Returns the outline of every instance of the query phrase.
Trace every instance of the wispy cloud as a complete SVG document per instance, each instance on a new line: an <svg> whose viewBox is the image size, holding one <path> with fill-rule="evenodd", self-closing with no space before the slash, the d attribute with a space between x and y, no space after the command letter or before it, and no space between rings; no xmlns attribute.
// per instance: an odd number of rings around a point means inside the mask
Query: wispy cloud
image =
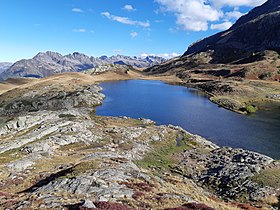
<svg viewBox="0 0 280 210"><path fill-rule="evenodd" d="M111 51L114 53L123 53L124 51L120 49L116 49Z"/></svg>
<svg viewBox="0 0 280 210"><path fill-rule="evenodd" d="M133 39L134 38L138 36L138 33L136 32L131 32L130 35Z"/></svg>
<svg viewBox="0 0 280 210"><path fill-rule="evenodd" d="M108 12L102 12L101 15L111 20L121 23L128 25L134 25L144 27L146 28L151 26L150 25L149 21L142 21L132 20L127 17L116 16L111 14Z"/></svg>
<svg viewBox="0 0 280 210"><path fill-rule="evenodd" d="M136 9L131 5L126 5L121 9L131 12L132 11L136 11Z"/></svg>
<svg viewBox="0 0 280 210"><path fill-rule="evenodd" d="M75 32L84 33L86 32L86 29L82 28L78 29L74 29L71 31Z"/></svg>
<svg viewBox="0 0 280 210"><path fill-rule="evenodd" d="M144 58L148 56L156 56L161 57L167 59L169 59L180 56L180 54L173 52L174 53L169 53L157 54L143 53L139 56L141 57L145 57Z"/></svg>
<svg viewBox="0 0 280 210"><path fill-rule="evenodd" d="M156 20L153 22L158 23L163 23L165 21L161 20Z"/></svg>
<svg viewBox="0 0 280 210"><path fill-rule="evenodd" d="M81 9L79 8L74 8L73 7L72 12L81 13L85 12Z"/></svg>

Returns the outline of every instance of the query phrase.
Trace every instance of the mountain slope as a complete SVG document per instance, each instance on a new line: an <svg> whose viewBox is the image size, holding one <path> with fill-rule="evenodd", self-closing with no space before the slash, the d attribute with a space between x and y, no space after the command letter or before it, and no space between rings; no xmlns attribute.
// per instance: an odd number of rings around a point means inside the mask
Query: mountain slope
<svg viewBox="0 0 280 210"><path fill-rule="evenodd" d="M226 63L233 62L243 57L249 56L253 53L268 50L272 50L280 52L280 0L269 0L261 6L255 8L246 15L242 17L229 29L197 42L190 46L183 56L187 56L203 52L206 52L212 56L211 63Z"/></svg>
<svg viewBox="0 0 280 210"><path fill-rule="evenodd" d="M2 79L22 77L36 77L38 78L47 76L58 73L69 72L77 72L93 68L102 65L109 64L113 64L130 65L135 67L142 68L149 67L158 64L166 60L164 58L153 56L149 56L145 58L133 57L126 56L120 55L108 57L104 56L97 58L88 56L77 52L64 56L58 53L49 51L47 52L41 52L39 53L31 59L27 59L21 60L12 65L12 66L0 75L1 80Z"/></svg>

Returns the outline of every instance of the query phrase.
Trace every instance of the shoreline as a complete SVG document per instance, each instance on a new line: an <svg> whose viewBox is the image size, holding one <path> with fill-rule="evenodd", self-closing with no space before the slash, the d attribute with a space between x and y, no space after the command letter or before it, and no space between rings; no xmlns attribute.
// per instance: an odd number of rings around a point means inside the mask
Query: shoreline
<svg viewBox="0 0 280 210"><path fill-rule="evenodd" d="M187 82L173 75L159 75L161 76L148 75L140 71L133 71L136 75L131 76L117 79L110 79L98 80L98 83L105 82L125 80L154 80L163 82L170 85L174 85L183 86L189 88L193 88L206 94L210 102L214 103L221 107L233 112L240 114L244 114L246 115L252 113L247 110L247 106L252 106L256 108L251 112L258 112L259 106L257 105L264 103L269 105L270 104L279 104L280 107L280 100L272 99L265 97L257 99L257 98L253 99L249 99L241 95L236 95L234 96L241 97L231 103L237 103L239 107L237 108L239 109L230 107L233 104L228 104L223 102L231 98L231 96L229 96L221 94L215 94L208 91L200 87L195 83L193 83ZM249 80L246 82L258 82L260 81L254 80ZM226 99L222 100L215 100L220 98L221 97ZM219 82L219 80L215 81L212 82ZM93 77L95 77L94 74Z"/></svg>
<svg viewBox="0 0 280 210"><path fill-rule="evenodd" d="M150 75L138 70L129 70L127 74L120 72L107 72L95 75L89 75L82 73L67 73L54 75L40 79L43 80L51 80L51 78L60 77L68 77L66 75L77 75L77 78L81 77L82 78L88 80L88 84L93 82L98 83L111 81L130 80L134 80L138 79L143 80L156 80L164 82L168 84L173 85L183 86L189 88L193 88L197 90L201 91L208 96L209 100L217 105L229 110L241 114L250 114L250 111L255 112L260 107L256 106L260 103L275 104L280 104L280 99L268 98L278 94L268 93L267 94L263 93L259 94L255 91L248 95L241 95L242 91L246 91L246 89L258 88L257 86L263 84L262 87L264 90L268 84L277 84L274 82L268 82L253 80L248 80L241 82L234 81L228 80L214 80L211 82L209 84L209 88L220 88L217 86L229 86L233 91L233 93L219 92L220 93L212 92L207 90L208 86L207 85L208 83L194 83L183 80L173 75ZM29 79L21 78L19 79L12 79L13 83L9 83L9 80L1 82L0 84L2 88L0 95L1 95L8 91L12 91L19 87L23 87L28 86L29 83L33 83L36 84L36 81L41 81L37 79ZM257 107L252 110L247 110L247 107ZM242 87L234 87L234 84L237 84ZM251 85L256 83L256 87ZM243 89L243 84L245 85Z"/></svg>

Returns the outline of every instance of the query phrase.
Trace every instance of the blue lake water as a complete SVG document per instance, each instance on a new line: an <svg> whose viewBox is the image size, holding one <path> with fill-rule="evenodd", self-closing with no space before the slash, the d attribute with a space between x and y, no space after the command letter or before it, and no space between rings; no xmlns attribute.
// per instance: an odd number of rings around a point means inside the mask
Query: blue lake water
<svg viewBox="0 0 280 210"><path fill-rule="evenodd" d="M97 114L104 116L126 116L136 118L148 118L156 121L158 125L167 124L171 124L180 126L190 132L204 137L221 146L228 146L236 148L243 148L266 154L276 159L280 159L280 107L265 111L259 111L255 114L247 116L238 114L219 107L208 100L207 96L201 92L196 90L180 86L169 85L159 81L132 80L120 81L102 83L103 92L106 96L103 105L97 108Z"/></svg>

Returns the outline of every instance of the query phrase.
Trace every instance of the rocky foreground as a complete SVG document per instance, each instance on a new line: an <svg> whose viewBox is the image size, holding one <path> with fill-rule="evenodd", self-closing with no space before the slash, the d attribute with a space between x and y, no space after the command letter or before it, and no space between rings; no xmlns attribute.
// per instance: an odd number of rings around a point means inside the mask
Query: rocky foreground
<svg viewBox="0 0 280 210"><path fill-rule="evenodd" d="M82 76L78 74L72 74L65 77L55 76L34 82L32 86L25 85L12 89L0 95L1 108L0 109L0 209L184 209L202 209L206 210L217 209L279 209L280 163L264 155L240 149L221 148L199 136L191 134L179 127L171 126L156 126L151 120L143 119L133 119L125 117L108 117L96 116L94 107L100 105L104 97L98 85L90 81L91 76Z"/></svg>

